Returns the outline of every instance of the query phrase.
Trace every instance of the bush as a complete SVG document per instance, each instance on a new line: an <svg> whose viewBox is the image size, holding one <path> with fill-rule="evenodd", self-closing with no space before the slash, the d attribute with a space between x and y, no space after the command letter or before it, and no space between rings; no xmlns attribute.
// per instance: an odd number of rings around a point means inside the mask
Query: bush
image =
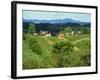
<svg viewBox="0 0 100 80"><path fill-rule="evenodd" d="M63 53L71 53L73 51L74 45L70 43L72 42L67 41L62 41L55 43L53 47L54 49L53 48L54 53L58 53L57 54L61 53L65 54Z"/></svg>
<svg viewBox="0 0 100 80"><path fill-rule="evenodd" d="M31 38L29 42L29 46L32 51L38 54L39 54L43 53L41 52L41 48L36 38Z"/></svg>
<svg viewBox="0 0 100 80"><path fill-rule="evenodd" d="M66 67L74 65L72 63L75 57L73 56L74 46L71 42L67 41L61 41L56 43L55 42L53 49L54 53L56 53L56 55L55 55L58 59L59 60L57 64L58 66L56 67Z"/></svg>
<svg viewBox="0 0 100 80"><path fill-rule="evenodd" d="M74 44L79 48L80 48L80 52L79 53L81 60L81 65L86 66L90 66L91 64L91 53L90 55L91 51L91 46L90 39L86 39L88 40L81 40L83 41L76 43L78 44Z"/></svg>

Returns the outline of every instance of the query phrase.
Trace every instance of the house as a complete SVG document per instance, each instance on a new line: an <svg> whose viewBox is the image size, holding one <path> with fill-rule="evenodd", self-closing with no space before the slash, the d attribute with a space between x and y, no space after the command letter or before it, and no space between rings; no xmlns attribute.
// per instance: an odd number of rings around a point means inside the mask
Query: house
<svg viewBox="0 0 100 80"><path fill-rule="evenodd" d="M79 31L78 31L74 34L77 36L81 34L83 32Z"/></svg>
<svg viewBox="0 0 100 80"><path fill-rule="evenodd" d="M47 31L40 30L40 35L43 35L41 36L45 35L46 32L47 34Z"/></svg>
<svg viewBox="0 0 100 80"><path fill-rule="evenodd" d="M58 35L58 39L62 39L63 40L64 39L64 35L65 34L61 33Z"/></svg>
<svg viewBox="0 0 100 80"><path fill-rule="evenodd" d="M69 35L69 33L64 33L67 35Z"/></svg>
<svg viewBox="0 0 100 80"><path fill-rule="evenodd" d="M34 36L37 36L39 34L37 33L33 33Z"/></svg>
<svg viewBox="0 0 100 80"><path fill-rule="evenodd" d="M81 34L81 31L77 31L77 34Z"/></svg>
<svg viewBox="0 0 100 80"><path fill-rule="evenodd" d="M51 33L47 31L42 31L41 30L40 35L48 37L51 36Z"/></svg>
<svg viewBox="0 0 100 80"><path fill-rule="evenodd" d="M71 31L70 33L66 32L65 35L74 35L75 33L75 31Z"/></svg>
<svg viewBox="0 0 100 80"><path fill-rule="evenodd" d="M44 36L48 37L51 36L51 33L47 32L49 33L45 33Z"/></svg>

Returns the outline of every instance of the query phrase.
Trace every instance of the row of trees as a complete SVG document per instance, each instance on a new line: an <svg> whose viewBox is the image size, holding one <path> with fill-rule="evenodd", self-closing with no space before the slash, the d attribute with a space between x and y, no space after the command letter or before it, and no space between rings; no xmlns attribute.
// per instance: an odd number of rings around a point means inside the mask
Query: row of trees
<svg viewBox="0 0 100 80"><path fill-rule="evenodd" d="M70 27L66 27L66 29L65 27L63 31L60 31L60 33L64 33L64 34L68 33L71 34L72 32L73 30L75 34L76 33L79 31L82 33L80 34L89 34L90 33L90 29L86 27L82 27L78 30L74 30Z"/></svg>
<svg viewBox="0 0 100 80"><path fill-rule="evenodd" d="M60 33L64 33L64 34L68 33L71 34L73 30L75 32L80 31L82 35L83 34L89 34L90 32L90 28L86 27L82 27L78 30L74 30L70 27L68 27L64 28L64 29L60 31ZM30 25L29 23L28 33L31 34L35 33L36 31L36 27L32 22Z"/></svg>

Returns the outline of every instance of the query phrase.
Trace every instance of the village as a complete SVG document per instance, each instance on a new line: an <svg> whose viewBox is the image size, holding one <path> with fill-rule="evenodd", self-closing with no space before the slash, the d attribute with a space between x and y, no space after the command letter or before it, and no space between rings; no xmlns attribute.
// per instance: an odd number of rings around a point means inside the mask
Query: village
<svg viewBox="0 0 100 80"><path fill-rule="evenodd" d="M68 32L64 33L62 32L57 35L58 39L62 39L62 41L65 37L65 35L68 36L74 36L72 35L77 36L79 35L83 32L79 31L75 32L76 31L71 31L69 34ZM53 36L51 35L53 34L48 31L46 31L40 30L40 33L33 33L34 36L38 36L38 35L46 37L48 37Z"/></svg>

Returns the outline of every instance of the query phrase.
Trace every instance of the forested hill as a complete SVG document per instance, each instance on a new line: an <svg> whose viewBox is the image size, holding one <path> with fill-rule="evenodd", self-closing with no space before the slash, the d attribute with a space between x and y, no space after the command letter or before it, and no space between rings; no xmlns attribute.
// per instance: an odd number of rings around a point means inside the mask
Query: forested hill
<svg viewBox="0 0 100 80"><path fill-rule="evenodd" d="M83 28L87 28L90 29L90 23L88 22L83 22L71 19L62 19L48 20L27 20L23 19L23 28L24 32L27 32L28 30L29 24L32 24L30 23L35 24L36 28L35 28L37 33L41 32L40 31L40 30L47 31L53 34L54 35L58 33L60 32L58 31L63 31L64 29L64 28L68 27L72 27L70 28L74 31L79 31Z"/></svg>

